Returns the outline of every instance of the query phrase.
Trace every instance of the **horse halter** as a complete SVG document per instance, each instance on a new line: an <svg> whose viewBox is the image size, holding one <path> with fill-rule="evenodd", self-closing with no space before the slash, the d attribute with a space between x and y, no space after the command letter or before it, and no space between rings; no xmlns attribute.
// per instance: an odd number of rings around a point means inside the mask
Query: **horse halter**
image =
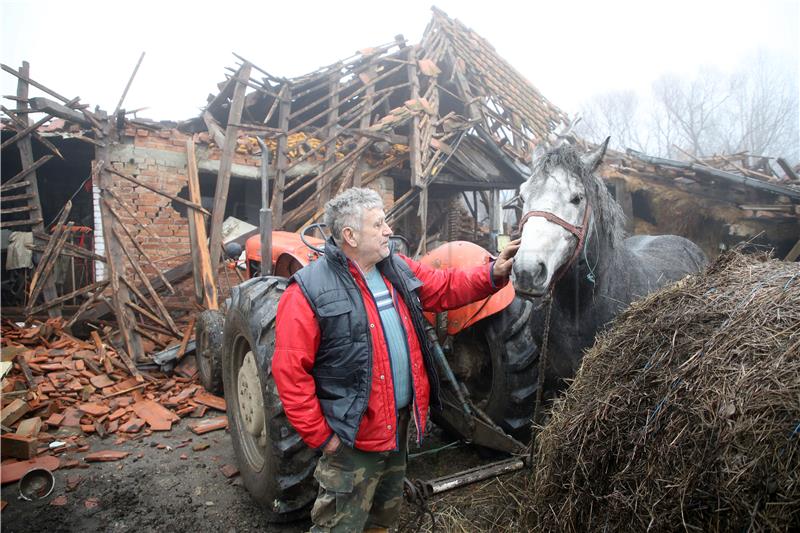
<svg viewBox="0 0 800 533"><path fill-rule="evenodd" d="M521 236L524 224L532 217L540 217L560 226L577 237L578 241L570 260L560 267L552 279L548 290L552 290L565 273L572 267L578 258L583 248L588 230L588 225L592 210L591 205L587 202L582 222L580 226L576 226L564 220L551 212L534 210L525 213L521 219L518 226L518 231Z"/></svg>

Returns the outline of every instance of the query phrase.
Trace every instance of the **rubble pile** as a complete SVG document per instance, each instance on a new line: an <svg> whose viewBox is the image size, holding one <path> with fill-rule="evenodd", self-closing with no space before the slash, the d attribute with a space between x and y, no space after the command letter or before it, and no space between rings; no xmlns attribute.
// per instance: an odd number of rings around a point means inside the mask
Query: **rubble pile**
<svg viewBox="0 0 800 533"><path fill-rule="evenodd" d="M2 475L2 484L16 480L34 465L50 469L79 466L79 460L58 461L61 454L89 451L88 435L97 435L101 439L90 441L99 444L112 437L114 445L172 429L173 424L184 418L201 418L189 427L197 435L227 427L226 416L206 417L210 410L225 412L225 400L207 392L196 381L197 370L194 355L183 355L170 377L151 365L127 366L120 358L121 353L102 341L99 334L93 333L93 342L82 341L63 331L63 319L52 319L30 327L21 327L6 320L2 326ZM86 462L115 460L126 456L127 452L99 450L82 458Z"/></svg>

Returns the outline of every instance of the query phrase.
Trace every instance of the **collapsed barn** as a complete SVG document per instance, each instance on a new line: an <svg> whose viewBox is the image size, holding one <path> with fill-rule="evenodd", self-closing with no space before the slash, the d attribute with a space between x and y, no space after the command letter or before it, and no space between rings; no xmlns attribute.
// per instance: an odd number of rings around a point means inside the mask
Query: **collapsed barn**
<svg viewBox="0 0 800 533"><path fill-rule="evenodd" d="M568 118L497 54L485 40L436 9L421 42L413 46L400 37L384 45L360 51L352 57L299 78L282 79L243 59L210 98L201 116L175 125L132 118L121 107L112 113L94 112L28 78L26 71L2 67L21 81L17 108L3 129L4 148L15 144L34 155L21 159L3 157L4 194L14 192L14 197L4 198L3 225L21 230L33 228L38 240L55 221L55 232L36 244L45 254L39 266L58 255L79 255L67 269L77 280L67 287L59 277L34 273L21 308L7 310L27 317L46 310L55 315L63 302L82 306L80 320L98 320L110 309L102 292L110 282L112 303L125 346L133 361L144 360L140 337L157 338L152 328L181 336L158 292L190 273L192 262L188 257L200 242L193 227L209 216L210 270L195 260L194 271L216 278L223 238L222 222L228 215L257 227L263 175L267 179L272 228L294 231L318 219L326 199L350 185L375 187L383 196L390 223L414 244L413 252L424 253L433 241L468 239L492 246L489 236L503 232L500 190L515 189L525 178L533 142L540 142ZM16 131L21 116L35 111L67 122L51 124L49 131ZM47 92L48 98L26 98L29 83ZM188 153L195 152L196 176L191 176ZM65 218L62 208L71 195L73 213ZM47 293L46 304L34 305L39 292ZM32 189L40 178L46 195ZM74 244L77 225L85 238ZM69 160L70 170L58 168ZM482 215L489 223L476 224Z"/></svg>
<svg viewBox="0 0 800 533"><path fill-rule="evenodd" d="M191 385L193 324L198 311L217 307L230 287L242 281L241 270L222 268L223 243L246 240L263 226L295 232L319 220L326 201L348 186L374 187L383 196L389 223L411 243L410 254L419 256L442 241L470 240L496 252L499 235L511 233L518 218L513 202L506 202L527 176L533 147L562 139L570 120L476 33L437 9L419 44L408 43L402 36L301 77L282 78L239 56L199 116L179 122L153 122L123 109L124 93L115 111L107 113L61 95L31 76L28 65L2 69L19 80L14 108L3 107L2 139L3 319L27 320L32 329L8 323L4 338L20 349L2 351L15 365L2 387L35 414L52 395L61 394L70 406L65 417L48 407L46 425L59 426L66 418L87 433L137 433L144 424L169 427L174 417L150 404L139 419L124 408L81 412L71 404L89 404L141 388L182 416L203 415L200 387ZM794 261L800 253L800 184L796 169L781 159L738 155L674 162L630 152L609 155L601 172L629 218L631 233L675 233L695 240L712 256L744 239L773 248L779 257ZM176 365L177 383L155 378L159 371ZM8 423L17 427L29 413L15 410ZM31 86L47 96L30 98ZM89 343L75 338L91 332Z"/></svg>

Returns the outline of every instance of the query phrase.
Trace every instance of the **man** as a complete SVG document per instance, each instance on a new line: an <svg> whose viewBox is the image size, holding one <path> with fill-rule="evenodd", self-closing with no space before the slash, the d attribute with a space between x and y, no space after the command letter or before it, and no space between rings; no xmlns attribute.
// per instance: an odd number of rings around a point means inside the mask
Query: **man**
<svg viewBox="0 0 800 533"><path fill-rule="evenodd" d="M397 520L402 501L409 419L413 420L420 440L424 430L430 400L438 402L438 382L431 349L425 336L422 311L439 311L456 308L484 298L507 284L518 242L508 246L493 263L469 269L436 270L390 252L389 241L392 231L386 222L381 197L372 190L352 187L325 205L325 221L332 235L325 244L325 255L296 273L279 303L272 371L288 419L309 447L323 450L314 474L321 487L312 511L313 532L387 531Z"/></svg>

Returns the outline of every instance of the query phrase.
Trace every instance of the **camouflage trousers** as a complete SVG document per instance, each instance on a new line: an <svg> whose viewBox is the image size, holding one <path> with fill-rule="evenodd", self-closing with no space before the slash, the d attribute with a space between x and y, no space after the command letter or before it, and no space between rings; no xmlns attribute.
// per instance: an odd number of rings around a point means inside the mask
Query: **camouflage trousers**
<svg viewBox="0 0 800 533"><path fill-rule="evenodd" d="M319 492L311 513L312 522L311 533L347 533L360 532L366 528L389 528L397 522L403 499L403 481L406 470L409 408L400 411L398 420L399 451L381 452L366 452L343 445L333 454L322 454L313 476L319 483Z"/></svg>

